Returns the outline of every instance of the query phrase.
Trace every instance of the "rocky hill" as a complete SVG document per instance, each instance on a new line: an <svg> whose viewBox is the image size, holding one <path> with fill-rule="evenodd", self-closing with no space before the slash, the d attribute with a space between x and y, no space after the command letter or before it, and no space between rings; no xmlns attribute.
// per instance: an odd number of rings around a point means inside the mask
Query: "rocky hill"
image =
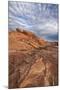
<svg viewBox="0 0 60 90"><path fill-rule="evenodd" d="M21 88L26 87L32 87L43 86L58 85L58 46L56 45L59 45L55 43L57 42L53 42L53 44L42 39L38 37L34 34L31 32L21 29L18 29L17 27L16 31L13 31L9 32L9 88L18 88L23 87Z"/></svg>

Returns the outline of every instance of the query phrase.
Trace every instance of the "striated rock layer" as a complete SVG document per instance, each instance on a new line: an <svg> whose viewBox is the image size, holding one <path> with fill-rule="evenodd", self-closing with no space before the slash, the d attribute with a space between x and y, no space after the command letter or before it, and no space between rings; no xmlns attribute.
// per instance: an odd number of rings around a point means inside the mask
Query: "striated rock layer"
<svg viewBox="0 0 60 90"><path fill-rule="evenodd" d="M21 30L17 28L16 31L13 31L9 32L9 88L19 88L30 87L45 86L49 86L58 85L58 47L57 45L59 44L55 44L58 42L48 42L40 38L39 38L31 32L29 32L25 30Z"/></svg>

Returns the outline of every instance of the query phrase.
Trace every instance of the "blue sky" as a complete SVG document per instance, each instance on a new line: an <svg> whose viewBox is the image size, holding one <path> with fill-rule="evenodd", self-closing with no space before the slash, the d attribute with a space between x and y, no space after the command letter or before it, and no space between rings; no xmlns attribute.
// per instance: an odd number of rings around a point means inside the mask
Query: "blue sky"
<svg viewBox="0 0 60 90"><path fill-rule="evenodd" d="M56 4L46 4L42 3L44 4L38 3L34 3L15 1L9 1L8 12L9 16L8 14L8 22L9 30L10 30L14 29L18 27L19 28L24 28L35 33L36 33L36 35L50 41L57 41L58 39L58 5Z"/></svg>

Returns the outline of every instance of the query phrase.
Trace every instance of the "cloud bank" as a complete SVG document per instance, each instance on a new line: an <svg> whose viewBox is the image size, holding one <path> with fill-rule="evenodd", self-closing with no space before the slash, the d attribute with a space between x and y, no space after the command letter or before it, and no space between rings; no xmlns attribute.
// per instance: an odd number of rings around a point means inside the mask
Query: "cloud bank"
<svg viewBox="0 0 60 90"><path fill-rule="evenodd" d="M25 28L31 31L32 31L37 34L37 35L42 37L47 40L52 41L57 41L58 39L58 5L56 4L46 4L42 3L44 4L40 3L30 3L26 2L14 1L9 1L9 5L8 10L9 14L8 12L9 16L8 14L8 22L9 30L19 27L17 28Z"/></svg>

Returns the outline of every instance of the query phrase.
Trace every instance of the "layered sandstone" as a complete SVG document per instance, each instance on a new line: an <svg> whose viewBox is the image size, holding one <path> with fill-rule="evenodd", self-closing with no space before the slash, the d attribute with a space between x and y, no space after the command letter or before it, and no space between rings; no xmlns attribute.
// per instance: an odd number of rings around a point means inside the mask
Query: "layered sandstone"
<svg viewBox="0 0 60 90"><path fill-rule="evenodd" d="M42 39L38 37L34 34L31 32L24 30L18 29L17 27L16 31L13 31L9 32L9 88L13 88L32 87L43 86L58 85L58 48L57 44L53 44Z"/></svg>

